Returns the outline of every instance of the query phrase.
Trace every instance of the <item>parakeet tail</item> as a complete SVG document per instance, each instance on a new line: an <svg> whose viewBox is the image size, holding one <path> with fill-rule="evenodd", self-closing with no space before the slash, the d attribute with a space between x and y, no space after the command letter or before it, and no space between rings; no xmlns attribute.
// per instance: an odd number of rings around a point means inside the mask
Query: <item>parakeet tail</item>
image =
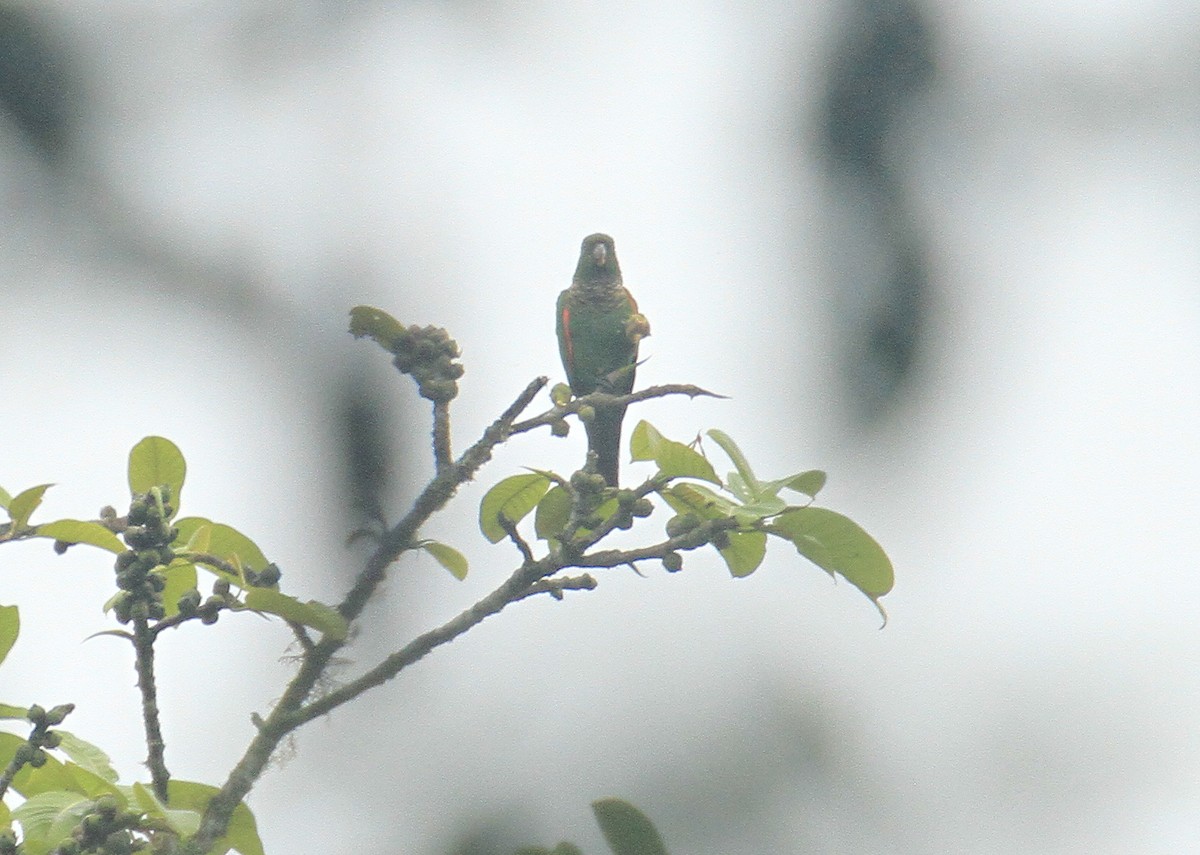
<svg viewBox="0 0 1200 855"><path fill-rule="evenodd" d="M603 476L610 487L618 487L619 458L622 423L626 408L603 408L597 407L594 419L586 425L589 449L597 454L597 472Z"/></svg>

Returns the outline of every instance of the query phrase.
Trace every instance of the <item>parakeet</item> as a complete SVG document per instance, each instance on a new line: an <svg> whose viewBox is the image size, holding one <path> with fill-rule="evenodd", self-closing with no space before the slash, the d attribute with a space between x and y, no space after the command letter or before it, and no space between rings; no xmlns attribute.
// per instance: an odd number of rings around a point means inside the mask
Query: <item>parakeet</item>
<svg viewBox="0 0 1200 855"><path fill-rule="evenodd" d="M557 302L557 333L561 358L573 393L582 396L597 391L617 395L630 394L634 383L639 341L649 335L649 326L632 296L624 286L612 238L598 233L584 238L571 286L561 293ZM589 447L598 457L598 471L612 488L617 486L621 429L625 406L617 407L596 407L594 419L585 423Z"/></svg>

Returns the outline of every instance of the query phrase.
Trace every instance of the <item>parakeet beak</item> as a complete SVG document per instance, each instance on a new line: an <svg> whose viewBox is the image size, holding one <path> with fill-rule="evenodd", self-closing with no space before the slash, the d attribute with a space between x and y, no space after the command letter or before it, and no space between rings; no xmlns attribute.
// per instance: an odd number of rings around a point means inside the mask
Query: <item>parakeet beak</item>
<svg viewBox="0 0 1200 855"><path fill-rule="evenodd" d="M602 267L605 266L607 258L607 248L605 244L601 243L597 243L592 250L592 255L594 260L597 265Z"/></svg>

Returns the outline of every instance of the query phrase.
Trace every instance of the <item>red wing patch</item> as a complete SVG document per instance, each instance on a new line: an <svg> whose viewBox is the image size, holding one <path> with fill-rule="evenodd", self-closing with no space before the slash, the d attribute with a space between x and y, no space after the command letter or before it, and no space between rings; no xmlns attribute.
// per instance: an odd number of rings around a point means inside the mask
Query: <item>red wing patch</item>
<svg viewBox="0 0 1200 855"><path fill-rule="evenodd" d="M567 361L573 366L574 361L573 354L573 346L570 323L570 310L568 306L564 306L562 310L562 325Z"/></svg>

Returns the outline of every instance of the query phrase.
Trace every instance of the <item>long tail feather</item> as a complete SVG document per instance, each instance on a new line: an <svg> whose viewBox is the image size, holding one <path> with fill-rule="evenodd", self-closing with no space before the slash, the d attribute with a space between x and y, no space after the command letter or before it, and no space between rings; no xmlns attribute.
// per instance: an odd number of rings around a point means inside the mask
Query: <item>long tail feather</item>
<svg viewBox="0 0 1200 855"><path fill-rule="evenodd" d="M589 449L595 452L598 458L597 467L598 474L604 477L609 486L614 487L618 486L619 459L622 423L626 408L603 408L597 407L594 419L586 425Z"/></svg>

